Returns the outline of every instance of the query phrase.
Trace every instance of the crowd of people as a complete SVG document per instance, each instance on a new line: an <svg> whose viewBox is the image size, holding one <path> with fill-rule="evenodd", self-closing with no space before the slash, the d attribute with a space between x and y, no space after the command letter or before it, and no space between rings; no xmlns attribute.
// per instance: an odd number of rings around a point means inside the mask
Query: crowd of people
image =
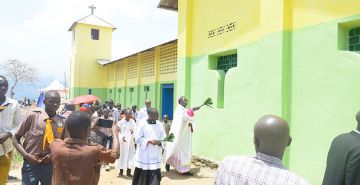
<svg viewBox="0 0 360 185"><path fill-rule="evenodd" d="M99 182L101 166L105 167L106 171L112 170L109 165L114 163L119 177L125 176L132 178L132 185L159 185L161 181L161 165L164 164L167 172L171 166L181 175L194 176L191 171L192 141L194 114L200 107L187 108L187 99L183 96L179 98L177 107L174 112L174 117L171 122L166 114L160 123L158 110L151 106L151 100L147 99L144 107L138 110L136 105L122 109L121 104L115 105L112 100L105 101L102 105L99 101L80 104L78 111L73 104L66 105L64 109L58 112L61 101L59 93L55 91L46 91L44 100L45 110L35 110L25 117L21 118L21 111L18 102L7 97L8 81L4 76L0 76L0 185L5 184L8 177L14 146L23 157L22 176L21 180L23 185L43 184L66 185L74 184L83 185L95 185ZM254 128L254 143L256 155L251 157L243 156L225 157L215 175L214 184L221 185L260 184L266 185L311 184L303 178L285 168L282 163L285 148L291 144L291 140L288 123L283 119L274 115L265 115L256 122ZM351 185L360 184L360 112L356 114L357 128L349 133L343 134L335 138L330 148L323 184L328 185L346 184ZM174 134L174 138L170 143L163 140L170 134Z"/></svg>

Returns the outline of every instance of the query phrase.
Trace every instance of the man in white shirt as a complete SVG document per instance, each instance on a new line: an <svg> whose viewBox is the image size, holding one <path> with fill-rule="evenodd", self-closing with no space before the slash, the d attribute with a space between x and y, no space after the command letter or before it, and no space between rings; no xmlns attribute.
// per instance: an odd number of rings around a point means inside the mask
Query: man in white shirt
<svg viewBox="0 0 360 185"><path fill-rule="evenodd" d="M6 182L10 168L13 147L12 142L12 137L15 133L18 127L21 123L21 113L20 106L17 101L6 97L6 95L8 88L8 81L4 76L0 76L0 134L0 185L4 185Z"/></svg>
<svg viewBox="0 0 360 185"><path fill-rule="evenodd" d="M114 120L114 124L118 124L117 123L120 119L120 115L119 111L115 106L114 108L114 104L113 100L109 100L108 103L108 108L110 111L110 112L109 116L113 118Z"/></svg>
<svg viewBox="0 0 360 185"><path fill-rule="evenodd" d="M217 171L215 178L215 185L241 185L250 184L273 185L311 185L306 180L285 168L282 163L282 159L284 154L285 148L291 144L291 138L289 134L289 127L287 122L278 116L272 115L265 115L257 121L254 127L254 137L253 141L255 146L256 156L238 156L226 157L222 162Z"/></svg>
<svg viewBox="0 0 360 185"><path fill-rule="evenodd" d="M145 103L145 107L144 107L139 110L136 122L137 122L137 126L141 121L142 120L146 120L148 118L147 109L151 107L151 100L147 99L146 99Z"/></svg>

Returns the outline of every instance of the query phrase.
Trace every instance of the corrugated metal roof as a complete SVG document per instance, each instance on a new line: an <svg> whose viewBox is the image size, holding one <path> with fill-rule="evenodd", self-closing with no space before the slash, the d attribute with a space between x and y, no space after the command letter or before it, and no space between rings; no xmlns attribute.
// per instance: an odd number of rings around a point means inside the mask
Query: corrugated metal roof
<svg viewBox="0 0 360 185"><path fill-rule="evenodd" d="M91 14L77 21L72 24L68 31L72 31L75 26L79 23L87 24L90 25L94 25L99 26L112 28L113 30L117 28L115 26L100 18L93 14Z"/></svg>
<svg viewBox="0 0 360 185"><path fill-rule="evenodd" d="M160 8L174 11L178 11L178 0L160 0L159 5L158 3L158 8Z"/></svg>

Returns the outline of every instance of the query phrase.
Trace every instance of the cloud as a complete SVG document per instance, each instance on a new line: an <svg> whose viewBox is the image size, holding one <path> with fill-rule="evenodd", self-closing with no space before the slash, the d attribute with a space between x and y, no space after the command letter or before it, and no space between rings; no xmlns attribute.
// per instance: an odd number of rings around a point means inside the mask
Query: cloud
<svg viewBox="0 0 360 185"><path fill-rule="evenodd" d="M31 35L25 32L11 29L0 28L0 40L9 42L21 42L26 41L30 39L31 39Z"/></svg>
<svg viewBox="0 0 360 185"><path fill-rule="evenodd" d="M79 19L84 17L90 13L88 6L94 4L96 7L95 14L107 20L111 20L115 18L115 17L124 16L130 19L136 19L138 20L145 19L149 16L150 12L148 8L150 5L143 0L74 0L50 0L45 2L47 3L47 7L44 11L39 13L34 16L29 20L25 22L24 29L31 32L44 33L59 32L64 30L71 26L71 24Z"/></svg>
<svg viewBox="0 0 360 185"><path fill-rule="evenodd" d="M170 40L177 36L177 13L156 8L159 0L39 0L38 4L34 4L38 9L33 12L23 12L27 15L18 20L9 20L8 22L24 23L15 26L7 27L0 27L0 40L7 44L0 45L0 56L6 59L15 57L21 60L25 60L38 68L42 74L49 73L54 75L61 76L64 71L68 72L71 46L71 33L67 31L72 23L90 14L90 9L87 7L93 4L97 7L94 14L115 25L118 29L113 32L112 59L117 59ZM11 7L15 7L16 2L8 1L15 4Z"/></svg>

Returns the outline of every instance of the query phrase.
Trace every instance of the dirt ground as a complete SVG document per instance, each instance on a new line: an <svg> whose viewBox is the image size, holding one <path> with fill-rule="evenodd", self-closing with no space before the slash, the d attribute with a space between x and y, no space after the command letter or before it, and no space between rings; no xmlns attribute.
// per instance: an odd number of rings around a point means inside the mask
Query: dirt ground
<svg viewBox="0 0 360 185"><path fill-rule="evenodd" d="M213 184L214 180L214 176L216 171L206 167L198 167L194 166L191 170L197 174L191 177L187 176L183 176L179 174L173 169L170 170L170 172L166 172L164 167L161 172L163 177L161 183L163 185L209 185ZM127 185L131 185L132 179L126 176L122 177L117 177L118 172L112 165L109 172L102 168L101 172L99 185L107 185L116 184ZM16 180L18 181L13 181L6 184L13 185L21 185L21 164L17 164L15 168L10 171L10 175L15 176L20 179Z"/></svg>

